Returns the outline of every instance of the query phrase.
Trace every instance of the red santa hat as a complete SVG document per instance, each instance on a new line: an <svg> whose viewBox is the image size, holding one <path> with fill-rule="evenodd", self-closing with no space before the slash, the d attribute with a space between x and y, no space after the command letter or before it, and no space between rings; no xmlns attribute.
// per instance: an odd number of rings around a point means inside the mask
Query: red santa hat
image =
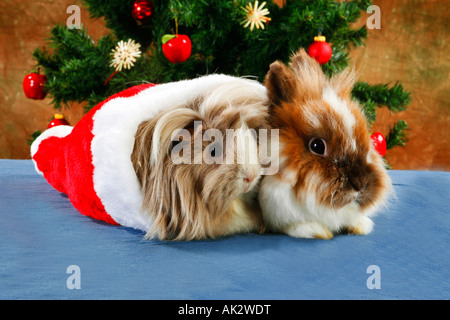
<svg viewBox="0 0 450 320"><path fill-rule="evenodd" d="M57 190L67 194L72 204L83 214L113 224L148 231L152 223L150 215L141 213L142 193L130 158L134 145L135 134L140 123L153 117L164 109L183 104L187 101L191 101L217 86L230 81L244 81L248 85L248 80L222 75L208 75L200 78L158 85L146 84L133 87L112 96L89 111L74 127L61 125L53 127L43 132L34 142L31 147L31 155L37 171ZM252 81L256 90L265 90L263 86Z"/></svg>

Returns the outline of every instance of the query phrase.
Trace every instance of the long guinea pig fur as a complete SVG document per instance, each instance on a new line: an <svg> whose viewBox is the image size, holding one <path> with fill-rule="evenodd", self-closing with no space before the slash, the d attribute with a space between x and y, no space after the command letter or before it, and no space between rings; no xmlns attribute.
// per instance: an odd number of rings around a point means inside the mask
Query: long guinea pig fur
<svg viewBox="0 0 450 320"><path fill-rule="evenodd" d="M152 119L142 122L138 128L131 159L143 193L143 210L152 217L154 222L151 230L147 233L147 237L172 240L188 240L208 238L243 232L259 232L263 230L262 218L255 191L260 179L261 166L253 157L259 151L255 134L247 134L252 128L256 132L261 128L267 127L268 108L265 88L254 81L235 78L238 80L223 84L184 104L165 110ZM200 154L210 154L214 159L232 156L234 161L219 163L196 162L196 139L201 135L199 142ZM234 129L237 133L235 137L235 149L226 139L226 134L228 129ZM219 130L222 137L205 138L210 129ZM189 161L174 161L173 153L183 155L180 159ZM237 159L248 151L251 155L245 159ZM174 134L179 136L174 141Z"/></svg>
<svg viewBox="0 0 450 320"><path fill-rule="evenodd" d="M381 207L393 189L382 158L373 148L366 119L360 107L351 97L351 92L355 79L354 73L347 70L329 79L324 74L319 64L301 48L291 59L289 67L281 62L272 63L264 83L267 89L270 102L269 111L269 121L272 128L279 129L280 153L278 174L263 177L259 194L259 199L264 222L270 231L285 233L293 237L331 239L336 232L345 232L355 234L369 234L373 228L373 222L370 218Z"/></svg>

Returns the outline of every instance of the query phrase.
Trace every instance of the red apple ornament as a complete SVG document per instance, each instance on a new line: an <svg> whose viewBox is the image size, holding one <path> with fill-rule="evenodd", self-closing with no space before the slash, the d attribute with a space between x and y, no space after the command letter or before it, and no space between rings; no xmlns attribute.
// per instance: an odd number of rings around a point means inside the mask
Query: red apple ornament
<svg viewBox="0 0 450 320"><path fill-rule="evenodd" d="M47 93L45 88L44 86L47 80L46 76L43 74L39 74L39 72L37 73L33 73L26 75L23 81L23 89L25 94L27 98L40 100L44 99Z"/></svg>
<svg viewBox="0 0 450 320"><path fill-rule="evenodd" d="M170 62L175 63L181 63L185 61L190 57L192 48L191 39L186 35L182 35L179 34L175 35L164 35L162 39L163 44L162 46L163 52L165 56Z"/></svg>
<svg viewBox="0 0 450 320"><path fill-rule="evenodd" d="M375 150L382 156L384 157L386 153L387 147L386 141L383 135L379 132L374 132L371 136Z"/></svg>
<svg viewBox="0 0 450 320"><path fill-rule="evenodd" d="M308 54L316 60L320 65L327 63L330 59L332 55L332 49L330 45L326 41L326 40L325 36L316 36L313 43L309 46L307 50Z"/></svg>

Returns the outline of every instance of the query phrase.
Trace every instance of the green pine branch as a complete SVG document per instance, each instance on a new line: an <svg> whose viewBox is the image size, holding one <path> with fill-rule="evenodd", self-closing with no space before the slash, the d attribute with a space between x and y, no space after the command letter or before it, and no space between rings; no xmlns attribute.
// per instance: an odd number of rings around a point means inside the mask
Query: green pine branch
<svg viewBox="0 0 450 320"><path fill-rule="evenodd" d="M403 86L398 83L389 88L389 84L379 84L371 85L366 82L357 82L352 91L353 96L361 102L364 103L371 101L379 107L385 106L394 112L397 112L406 110L406 106L411 102L411 95L408 91L404 90Z"/></svg>
<svg viewBox="0 0 450 320"><path fill-rule="evenodd" d="M387 149L391 149L396 146L405 146L407 141L408 141L407 134L407 130L409 130L409 127L407 123L403 120L398 120L394 125L392 128L390 128L389 132L385 139L386 139Z"/></svg>
<svg viewBox="0 0 450 320"><path fill-rule="evenodd" d="M115 45L113 39L109 36L102 37L95 45L92 39L88 35L86 30L69 29L63 25L56 25L51 32L51 36L48 41L52 51L38 48L32 53L37 63L37 67L42 68L47 77L46 87L52 97L55 108L60 108L64 105L68 105L71 101L84 102L94 92L100 95L105 96L108 90L103 84L107 77L112 71L109 65L110 55L110 51Z"/></svg>
<svg viewBox="0 0 450 320"><path fill-rule="evenodd" d="M352 94L361 104L370 127L376 121L376 111L377 107L386 107L393 112L404 111L411 100L409 91L404 90L401 84L397 83L390 87L386 84L382 84L370 85L366 82L357 82L352 90ZM391 129L390 126L388 135L386 137L387 148L391 149L396 146L404 146L408 140L407 137L408 124L402 120L398 120Z"/></svg>

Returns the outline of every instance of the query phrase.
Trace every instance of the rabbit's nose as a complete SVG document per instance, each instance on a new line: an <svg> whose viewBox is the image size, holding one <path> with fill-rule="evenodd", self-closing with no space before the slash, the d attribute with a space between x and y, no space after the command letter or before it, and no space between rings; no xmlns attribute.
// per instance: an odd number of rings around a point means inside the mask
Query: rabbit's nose
<svg viewBox="0 0 450 320"><path fill-rule="evenodd" d="M361 178L357 178L351 177L353 178L348 178L348 181L351 186L355 191L359 192L367 187L368 183L368 179Z"/></svg>

